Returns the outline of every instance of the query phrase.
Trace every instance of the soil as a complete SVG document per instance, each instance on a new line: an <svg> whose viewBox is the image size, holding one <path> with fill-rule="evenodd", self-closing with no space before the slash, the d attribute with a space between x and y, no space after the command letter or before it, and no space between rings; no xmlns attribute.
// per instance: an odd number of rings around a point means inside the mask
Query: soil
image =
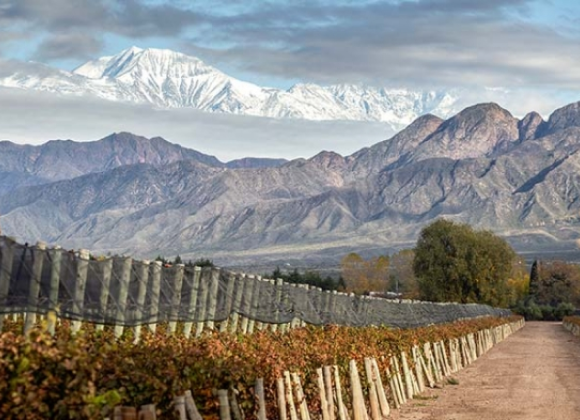
<svg viewBox="0 0 580 420"><path fill-rule="evenodd" d="M562 327L561 323L535 322L528 322L524 328L493 348L475 362L452 376L458 381L458 385L452 385L446 380L441 389L429 390L392 413L392 418L400 420L580 420L580 338L573 336Z"/></svg>

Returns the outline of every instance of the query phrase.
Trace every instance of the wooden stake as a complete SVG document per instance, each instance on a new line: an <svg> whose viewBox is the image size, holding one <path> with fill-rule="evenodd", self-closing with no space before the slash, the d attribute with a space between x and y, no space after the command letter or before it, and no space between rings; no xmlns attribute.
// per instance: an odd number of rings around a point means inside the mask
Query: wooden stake
<svg viewBox="0 0 580 420"><path fill-rule="evenodd" d="M218 391L219 410L220 420L231 420L230 410L228 396L228 390L223 389Z"/></svg>
<svg viewBox="0 0 580 420"><path fill-rule="evenodd" d="M159 307L160 293L161 283L162 265L161 261L152 261L152 278L151 301L150 312L151 324L149 324L149 328L152 333L156 332L157 323L159 319Z"/></svg>
<svg viewBox="0 0 580 420"><path fill-rule="evenodd" d="M32 264L32 272L30 277L28 303L25 315L24 334L27 335L36 323L36 317L38 309L38 300L40 291L42 271L46 250L46 244L43 242L38 242L36 246L32 250L33 261Z"/></svg>
<svg viewBox="0 0 580 420"><path fill-rule="evenodd" d="M277 397L279 417L279 420L286 420L289 418L287 417L286 402L284 384L284 378L277 378Z"/></svg>
<svg viewBox="0 0 580 420"><path fill-rule="evenodd" d="M119 338L122 334L124 330L124 326L128 293L129 284L131 276L132 258L128 257L122 259L121 264L119 279L120 284L117 299L117 306L116 321L114 331L115 337Z"/></svg>
<svg viewBox="0 0 580 420"><path fill-rule="evenodd" d="M185 406L185 397L183 396L176 396L174 399L174 403L175 411L177 411L179 418L179 420L187 420L187 416Z"/></svg>
<svg viewBox="0 0 580 420"><path fill-rule="evenodd" d="M376 386L375 376L372 367L372 363L370 358L365 358L364 361L368 387L369 398L371 413L371 418L374 420L382 420L379 404L377 391Z"/></svg>
<svg viewBox="0 0 580 420"><path fill-rule="evenodd" d="M350 376L350 382L352 394L353 414L354 420L366 420L368 417L366 410L363 394L357 367L355 361L351 360L349 364Z"/></svg>
<svg viewBox="0 0 580 420"><path fill-rule="evenodd" d="M186 390L184 395L185 401L185 407L190 420L203 420L195 404L192 394L191 390Z"/></svg>
<svg viewBox="0 0 580 420"><path fill-rule="evenodd" d="M386 396L384 387L382 381L380 372L377 361L373 358L371 361L372 369L374 373L374 378L378 396L382 417L388 417L390 414L390 408Z"/></svg>
<svg viewBox="0 0 580 420"><path fill-rule="evenodd" d="M184 335L186 338L190 338L193 325L193 319L195 318L197 311L197 302L200 285L201 273L201 267L194 266L193 271L192 284L190 294L188 298L188 317L187 322L184 323Z"/></svg>
<svg viewBox="0 0 580 420"><path fill-rule="evenodd" d="M85 290L88 270L89 262L89 250L81 249L76 260L76 271L75 288L73 296L73 312L76 317L82 316L82 312L84 305ZM77 333L81 327L81 320L74 320L72 323L71 330L73 333Z"/></svg>
<svg viewBox="0 0 580 420"><path fill-rule="evenodd" d="M310 420L310 415L308 410L308 406L305 398L299 376L293 372L292 377L295 387L296 395L296 399L299 404L300 414L302 420Z"/></svg>
<svg viewBox="0 0 580 420"><path fill-rule="evenodd" d="M325 386L323 372L322 368L317 368L317 382L319 390L320 401L321 407L322 420L330 420L328 398L332 398L331 394L327 399L326 387Z"/></svg>
<svg viewBox="0 0 580 420"><path fill-rule="evenodd" d="M169 335L175 335L177 326L177 322L179 315L179 311L181 304L181 294L183 285L183 281L185 265L183 264L176 264L172 267L174 267L173 279L172 281L173 285L170 314L169 317L170 318L167 333Z"/></svg>
<svg viewBox="0 0 580 420"><path fill-rule="evenodd" d="M136 320L139 324L134 327L134 343L138 343L140 339L140 335L143 321L143 310L145 303L145 299L146 295L149 271L149 261L145 260L140 262L136 269L136 274L138 285L136 316Z"/></svg>
<svg viewBox="0 0 580 420"><path fill-rule="evenodd" d="M328 407L329 417L330 420L335 420L335 407L333 394L332 375L332 371L330 366L325 366L323 369L326 394Z"/></svg>
<svg viewBox="0 0 580 420"><path fill-rule="evenodd" d="M255 389L256 395L258 399L258 420L266 420L266 409L265 404L264 387L263 378L259 378L256 380Z"/></svg>
<svg viewBox="0 0 580 420"><path fill-rule="evenodd" d="M336 392L337 408L339 416L339 420L348 420L348 413L343 401L342 394L341 384L338 367L335 365L333 368L334 376L334 380Z"/></svg>
<svg viewBox="0 0 580 420"><path fill-rule="evenodd" d="M285 384L286 396L286 400L288 404L290 413L290 420L298 420L297 411L294 402L293 392L293 388L291 379L289 371L285 371L284 374Z"/></svg>
<svg viewBox="0 0 580 420"><path fill-rule="evenodd" d="M220 277L221 270L218 268L211 268L211 280L209 292L208 311L207 315L207 319L206 325L209 330L214 330L214 322L217 306Z"/></svg>
<svg viewBox="0 0 580 420"><path fill-rule="evenodd" d="M0 255L1 259L0 264L0 305L6 306L9 293L14 256L14 245L11 240L0 236L0 250L2 251ZM2 331L4 320L6 315L0 313L0 332Z"/></svg>
<svg viewBox="0 0 580 420"><path fill-rule="evenodd" d="M406 355L405 352L401 352L400 356L402 365L405 382L406 388L406 393L407 399L412 399L414 394L412 380L411 380L409 368Z"/></svg>

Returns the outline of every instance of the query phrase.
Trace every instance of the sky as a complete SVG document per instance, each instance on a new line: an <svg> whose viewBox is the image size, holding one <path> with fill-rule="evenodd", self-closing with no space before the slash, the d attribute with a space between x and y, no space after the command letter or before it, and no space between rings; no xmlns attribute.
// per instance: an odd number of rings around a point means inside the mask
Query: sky
<svg viewBox="0 0 580 420"><path fill-rule="evenodd" d="M516 92L511 105L516 115L534 109L545 115L558 106L578 100L580 88L580 3L576 0L319 0L267 1L189 0L0 0L0 60L36 61L70 71L87 60L106 55L113 55L130 46L168 48L196 56L234 77L262 85L286 88L300 81L324 84L347 83L364 83L376 86L429 89L498 87ZM26 137L25 129L14 134L14 126L0 125L0 139L10 134ZM305 154L306 150L296 148L294 154ZM382 138L368 138L367 145ZM7 98L0 96L5 108ZM352 142L350 150L359 145ZM36 133L44 127L35 127Z"/></svg>

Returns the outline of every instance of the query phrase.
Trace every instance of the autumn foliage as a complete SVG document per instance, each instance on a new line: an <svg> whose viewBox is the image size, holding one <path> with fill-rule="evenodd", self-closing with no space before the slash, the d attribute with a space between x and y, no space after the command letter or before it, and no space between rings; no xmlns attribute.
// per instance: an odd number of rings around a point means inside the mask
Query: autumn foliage
<svg viewBox="0 0 580 420"><path fill-rule="evenodd" d="M155 403L162 419L173 419L172 398L190 389L204 419L217 419L217 400L213 394L213 390L235 388L242 408L249 417L256 411L253 387L258 376L264 379L269 410L275 410L275 380L286 370L298 372L303 379L306 395L314 411L317 392L313 375L318 367L335 364L346 375L349 359L360 361L367 356L377 357L382 371L387 367L389 353L396 354L414 344L451 338L505 323L510 320L495 318L483 318L450 324L407 330L378 327L358 328L333 326L299 328L286 333L263 331L250 335L212 334L196 340L186 339L181 335L166 336L164 328L160 325L156 334L147 334L135 345L130 330L118 341L108 328L99 333L89 325L73 337L65 321L53 339L41 329L34 330L27 340L21 333L22 323L7 324L0 338L0 419L102 419L115 404L134 406Z"/></svg>

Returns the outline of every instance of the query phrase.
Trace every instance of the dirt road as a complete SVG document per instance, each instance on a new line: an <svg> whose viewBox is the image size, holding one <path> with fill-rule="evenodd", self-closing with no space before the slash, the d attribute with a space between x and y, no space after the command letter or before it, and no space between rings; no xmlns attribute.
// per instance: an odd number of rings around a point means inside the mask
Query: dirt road
<svg viewBox="0 0 580 420"><path fill-rule="evenodd" d="M421 397L410 402L392 417L401 420L580 420L580 339L565 331L560 323L550 323L528 322L524 328L496 346L470 366L452 377L459 381L458 385L444 385L443 389L430 390Z"/></svg>

